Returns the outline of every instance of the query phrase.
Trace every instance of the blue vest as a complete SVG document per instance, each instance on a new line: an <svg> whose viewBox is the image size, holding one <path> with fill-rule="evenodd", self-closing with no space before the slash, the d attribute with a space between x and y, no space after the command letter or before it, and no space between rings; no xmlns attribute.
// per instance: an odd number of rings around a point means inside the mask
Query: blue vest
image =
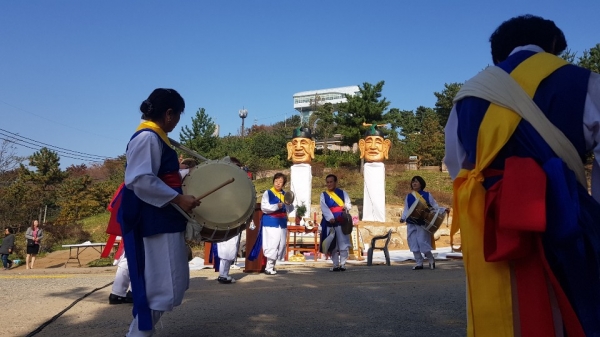
<svg viewBox="0 0 600 337"><path fill-rule="evenodd" d="M124 187L121 207L119 211L119 215L121 219L122 233L124 234L135 228L139 229L143 237L147 237L157 234L183 232L186 228L187 220L174 207L169 204L161 208L146 203L137 197L134 192L126 187ZM158 173L159 177L168 173L172 173L179 174L179 163L176 151L174 150L159 137L162 144L161 162ZM135 138L140 132L145 131L155 132L147 129L137 131L131 138ZM183 193L181 187L171 187L179 193Z"/></svg>
<svg viewBox="0 0 600 337"><path fill-rule="evenodd" d="M342 209L345 205L344 204L340 206L330 197L326 191L323 192L324 200L330 211L332 207L342 207ZM341 200L345 202L343 190L336 188L334 192ZM331 224L323 217L321 222L321 226L323 227L339 225L339 223ZM332 214L336 220L342 213L342 211L338 212L333 212L332 210Z"/></svg>
<svg viewBox="0 0 600 337"><path fill-rule="evenodd" d="M274 227L287 228L287 216L286 207L285 205L277 211L268 214L264 213L261 220L261 225L267 227ZM269 203L273 205L273 204L277 204L283 201L278 198L271 190L267 190L269 198ZM281 192L284 196L286 192L282 190Z"/></svg>

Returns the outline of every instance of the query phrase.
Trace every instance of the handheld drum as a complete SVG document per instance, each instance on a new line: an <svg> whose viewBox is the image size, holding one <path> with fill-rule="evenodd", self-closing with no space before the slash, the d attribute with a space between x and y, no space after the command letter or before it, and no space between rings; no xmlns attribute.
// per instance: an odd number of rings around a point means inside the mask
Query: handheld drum
<svg viewBox="0 0 600 337"><path fill-rule="evenodd" d="M441 207L436 209L432 209L429 213L425 215L424 219L426 224L423 228L430 233L433 234L441 227L446 216L446 208Z"/></svg>
<svg viewBox="0 0 600 337"><path fill-rule="evenodd" d="M200 206L196 207L189 216L191 221L195 221L201 227L199 235L203 241L225 241L238 234L245 229L246 223L253 213L256 201L256 193L253 183L242 169L226 160L209 160L199 165L192 171L184 177L182 186L184 194L193 195L197 197L207 195L202 198ZM233 179L232 183L226 183Z"/></svg>

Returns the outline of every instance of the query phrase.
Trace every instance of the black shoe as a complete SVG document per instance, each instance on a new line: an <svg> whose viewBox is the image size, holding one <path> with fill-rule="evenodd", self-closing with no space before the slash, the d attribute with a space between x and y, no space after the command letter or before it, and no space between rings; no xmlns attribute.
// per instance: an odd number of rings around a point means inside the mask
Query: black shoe
<svg viewBox="0 0 600 337"><path fill-rule="evenodd" d="M432 270L436 269L435 268L435 260L434 262L430 262L429 264L429 268Z"/></svg>
<svg viewBox="0 0 600 337"><path fill-rule="evenodd" d="M133 303L133 297L126 297L128 296L122 297L111 293L109 296L109 304L118 304L129 303Z"/></svg>
<svg viewBox="0 0 600 337"><path fill-rule="evenodd" d="M219 276L217 280L220 283L225 284L229 284L233 282L233 278L229 277L230 278L224 277Z"/></svg>
<svg viewBox="0 0 600 337"><path fill-rule="evenodd" d="M422 270L423 268L423 266L422 265L419 265L415 266L411 269L416 270Z"/></svg>
<svg viewBox="0 0 600 337"><path fill-rule="evenodd" d="M346 269L345 265L343 265L339 267L339 270L343 272L344 271L346 271Z"/></svg>
<svg viewBox="0 0 600 337"><path fill-rule="evenodd" d="M330 268L330 271L333 272L337 272L341 271L341 268L339 267L334 267Z"/></svg>

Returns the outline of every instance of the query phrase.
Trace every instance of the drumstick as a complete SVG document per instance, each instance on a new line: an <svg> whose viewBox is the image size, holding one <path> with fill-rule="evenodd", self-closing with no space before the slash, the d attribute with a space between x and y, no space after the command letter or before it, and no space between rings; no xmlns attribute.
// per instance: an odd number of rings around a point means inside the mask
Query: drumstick
<svg viewBox="0 0 600 337"><path fill-rule="evenodd" d="M225 186L235 181L235 178L231 177L233 178L231 178L215 188L211 190L196 198L198 200L200 200L215 192Z"/></svg>

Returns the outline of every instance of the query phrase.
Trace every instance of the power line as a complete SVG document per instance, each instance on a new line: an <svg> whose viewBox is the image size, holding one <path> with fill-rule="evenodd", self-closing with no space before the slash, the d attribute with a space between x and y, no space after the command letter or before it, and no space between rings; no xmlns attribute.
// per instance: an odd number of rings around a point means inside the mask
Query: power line
<svg viewBox="0 0 600 337"><path fill-rule="evenodd" d="M30 142L41 144L45 146L69 152L72 153L66 153L86 157L92 157L96 159L108 159L111 157L105 156L97 155L71 150L60 147L37 141L27 137L21 136L15 133L0 128L0 135L5 135L3 136L14 138L20 141L27 143L31 145L36 145ZM3 134L2 132L10 134L10 135ZM21 139L25 139L31 142L25 141Z"/></svg>
<svg viewBox="0 0 600 337"><path fill-rule="evenodd" d="M77 160L93 162L102 162L103 160L98 159L94 159L78 157L71 156L67 154L63 153L60 152L62 151L58 151L52 150L56 152L57 152L63 157L64 157ZM38 151L43 147L33 147L17 142L20 140L10 139L0 137L0 140L2 140L10 142L16 145L31 149L37 151Z"/></svg>

